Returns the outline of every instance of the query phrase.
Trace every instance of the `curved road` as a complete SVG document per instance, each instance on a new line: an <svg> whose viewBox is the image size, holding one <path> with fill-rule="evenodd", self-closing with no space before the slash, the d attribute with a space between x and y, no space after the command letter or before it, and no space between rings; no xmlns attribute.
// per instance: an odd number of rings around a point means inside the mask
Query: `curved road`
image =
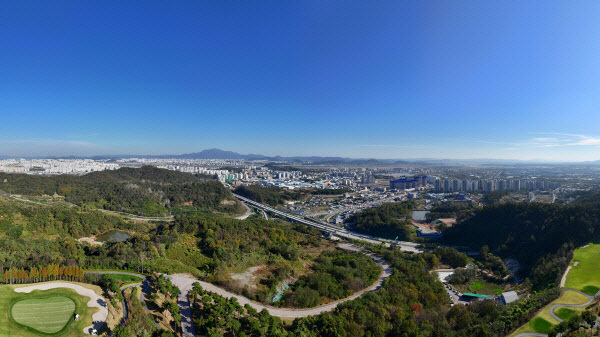
<svg viewBox="0 0 600 337"><path fill-rule="evenodd" d="M555 309L557 309L561 307L569 308L570 307L583 307L588 305L594 300L594 296L591 296L585 293L575 289L569 288L563 288L562 291L566 291L570 290L585 296L589 299L589 300L582 304L557 304L550 307L549 307L548 311L551 317L558 321L558 322L562 322L564 320L560 318L554 313Z"/></svg>
<svg viewBox="0 0 600 337"><path fill-rule="evenodd" d="M554 313L555 310L562 307L571 308L584 307L588 305L593 301L595 296L589 295L576 289L568 288L562 288L561 291L573 291L580 294L585 296L589 300L582 304L557 304L553 305L548 308L548 312L550 316L559 322L564 321ZM535 333L521 333L514 336L515 337L547 337L547 334ZM596 295L600 294L600 291L596 294Z"/></svg>
<svg viewBox="0 0 600 337"><path fill-rule="evenodd" d="M391 266L383 259L371 253L362 250L350 244L341 244L339 248L356 251L359 251L371 257L382 267L382 271L377 280L370 286L343 299L312 308L302 309L293 309L279 308L255 302L243 296L228 291L222 288L206 282L184 275L177 274L173 275L164 275L168 278L181 290L178 298L182 320L182 328L184 336L196 336L192 319L190 303L188 299L188 295L195 282L200 283L204 290L211 291L227 298L235 297L240 305L248 304L259 312L265 309L273 316L289 318L294 318L310 316L333 310L340 304L357 298L368 292L373 291L381 287L384 280L391 276L392 272ZM108 271L89 271L85 273L96 274L125 274L144 278L144 283L147 282L145 275L130 272ZM127 286L123 290L129 287L140 285L139 283ZM128 314L124 310L124 318ZM144 292L140 295L143 296Z"/></svg>
<svg viewBox="0 0 600 337"><path fill-rule="evenodd" d="M166 276L176 285L187 298L187 293L193 288L192 284L196 282L200 283L204 290L216 293L224 297L229 298L235 297L240 305L248 304L259 312L265 309L273 316L291 318L308 317L306 316L317 315L321 313L334 310L340 304L357 298L368 292L378 289L382 284L385 279L392 275L392 270L388 263L381 258L367 252L363 252L374 259L383 269L378 279L370 286L345 298L323 305L311 308L303 309L291 309L274 307L253 301L245 297L228 291L222 288L206 282L197 280L187 276L178 274Z"/></svg>
<svg viewBox="0 0 600 337"><path fill-rule="evenodd" d="M265 309L273 316L291 318L303 317L320 314L320 313L334 310L341 303L355 299L363 295L368 292L376 290L382 285L384 280L392 275L392 270L389 264L383 259L368 252L363 251L349 244L346 244L340 248L346 249L360 251L373 258L383 269L378 279L370 286L346 298L317 307L305 309L292 309L278 308L258 303L251 300L243 296L233 293L209 283L184 275L166 275L180 290L179 301L180 311L182 318L182 326L183 336L188 337L195 336L195 330L192 319L190 301L189 303L188 295L195 282L198 282L204 290L216 293L224 297L229 298L235 297L240 305L248 304L259 312Z"/></svg>

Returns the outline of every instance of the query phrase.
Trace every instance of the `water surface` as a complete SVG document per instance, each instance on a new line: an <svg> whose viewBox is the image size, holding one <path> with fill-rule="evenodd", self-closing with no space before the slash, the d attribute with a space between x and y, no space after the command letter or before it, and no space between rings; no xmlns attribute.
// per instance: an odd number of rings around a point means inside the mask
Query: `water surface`
<svg viewBox="0 0 600 337"><path fill-rule="evenodd" d="M128 232L116 230L112 230L101 234L97 236L96 241L103 242L124 242L131 236Z"/></svg>

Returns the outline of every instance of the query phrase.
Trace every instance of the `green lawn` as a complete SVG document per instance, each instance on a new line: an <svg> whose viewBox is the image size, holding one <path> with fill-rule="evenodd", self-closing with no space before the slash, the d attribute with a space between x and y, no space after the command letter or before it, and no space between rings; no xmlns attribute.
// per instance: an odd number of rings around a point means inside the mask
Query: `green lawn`
<svg viewBox="0 0 600 337"><path fill-rule="evenodd" d="M83 328L92 324L92 314L98 309L87 307L88 298L80 295L70 289L63 288L40 291L36 290L29 293L17 293L12 289L28 285L1 285L0 290L0 337L29 337L40 336L67 337L84 336ZM74 321L75 312L81 316L80 321Z"/></svg>
<svg viewBox="0 0 600 337"><path fill-rule="evenodd" d="M46 295L45 297L37 296L30 298L18 300L12 306L10 310L10 314L17 323L34 329L41 332L49 334L58 332L64 328L74 315L76 307L74 301L67 297L56 295Z"/></svg>
<svg viewBox="0 0 600 337"><path fill-rule="evenodd" d="M548 333L552 328L553 324L549 322L543 318L539 317L535 317L531 322L531 325L536 333Z"/></svg>
<svg viewBox="0 0 600 337"><path fill-rule="evenodd" d="M593 295L600 290L600 268L598 268L598 261L600 261L600 244L595 244L591 243L585 248L579 248L574 251L574 257L571 263L572 267L567 276L565 284L565 287L580 290L590 295ZM578 262L577 266L573 266L577 260Z"/></svg>
<svg viewBox="0 0 600 337"><path fill-rule="evenodd" d="M122 282L122 284L138 283L143 281L143 279L139 277L131 275L125 274L104 274L103 277L105 277L117 280Z"/></svg>
<svg viewBox="0 0 600 337"><path fill-rule="evenodd" d="M498 296L502 294L502 288L498 284L490 283L482 280L478 280L469 285L469 291L473 293L485 295Z"/></svg>
<svg viewBox="0 0 600 337"><path fill-rule="evenodd" d="M563 308L565 307L561 308L557 308L559 309L555 310L555 314L560 318L564 320L568 320L576 314L577 313L573 310L568 308Z"/></svg>

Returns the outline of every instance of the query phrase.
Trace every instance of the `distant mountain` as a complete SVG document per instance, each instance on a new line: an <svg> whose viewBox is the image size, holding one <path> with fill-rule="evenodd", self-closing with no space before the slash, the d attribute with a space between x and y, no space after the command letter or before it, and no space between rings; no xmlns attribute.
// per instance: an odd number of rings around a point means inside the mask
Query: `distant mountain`
<svg viewBox="0 0 600 337"><path fill-rule="evenodd" d="M403 159L404 160L392 159L379 159L336 157L308 156L292 156L288 157L280 156L269 156L258 154L245 154L213 148L198 152L181 154L147 155L132 154L114 155L88 156L56 156L34 157L21 157L0 155L0 159L15 158L33 159L37 158L54 159L80 159L111 160L133 158L164 159L217 159L252 160L280 161L302 163L307 162L324 165L375 165L379 164L392 165L408 165L412 164L433 165L463 165L467 164L484 165L531 165L535 164L570 165L600 165L600 160L580 162L553 162L538 160L520 160L498 159L449 159L427 158Z"/></svg>
<svg viewBox="0 0 600 337"><path fill-rule="evenodd" d="M226 151L214 148L205 150L200 152L192 153L178 155L172 156L176 158L187 159L246 159L246 156L232 151Z"/></svg>

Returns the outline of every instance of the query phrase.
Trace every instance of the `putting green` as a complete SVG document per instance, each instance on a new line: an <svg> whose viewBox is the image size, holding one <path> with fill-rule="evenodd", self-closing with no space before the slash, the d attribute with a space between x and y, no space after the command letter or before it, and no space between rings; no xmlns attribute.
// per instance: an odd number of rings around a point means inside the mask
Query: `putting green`
<svg viewBox="0 0 600 337"><path fill-rule="evenodd" d="M52 296L48 297L42 297L19 300L12 305L11 311L11 315L15 322L43 333L51 334L62 330L70 321L74 315L76 306L73 300L67 297L61 296Z"/></svg>
<svg viewBox="0 0 600 337"><path fill-rule="evenodd" d="M31 285L22 284L18 285L0 285L0 337L37 337L41 336L54 337L79 337L84 336L83 328L92 325L92 315L99 309L88 307L89 297L81 296L73 290L68 288L59 288L47 290L34 290L29 293L17 292L13 289ZM100 289L88 284L72 283L89 288L93 288L98 294ZM48 316L44 312L43 308L52 306ZM80 318L77 322L73 320L74 313L80 314ZM30 317L34 311L40 314L34 318Z"/></svg>
<svg viewBox="0 0 600 337"><path fill-rule="evenodd" d="M574 257L571 263L572 268L570 270L566 278L565 287L579 290L584 292L589 295L593 295L600 290L600 268L598 268L598 261L600 261L600 244L595 244L591 243L588 245L574 250ZM576 261L578 265L574 265Z"/></svg>

